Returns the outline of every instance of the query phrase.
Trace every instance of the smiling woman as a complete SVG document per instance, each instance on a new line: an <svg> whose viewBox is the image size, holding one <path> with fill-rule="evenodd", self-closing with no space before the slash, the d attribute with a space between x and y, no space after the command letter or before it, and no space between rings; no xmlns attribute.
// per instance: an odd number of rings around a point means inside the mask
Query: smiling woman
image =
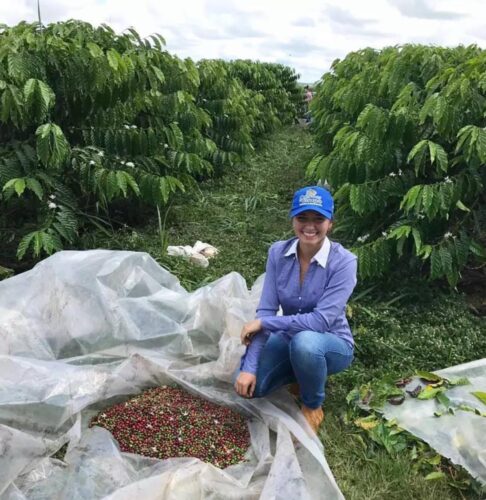
<svg viewBox="0 0 486 500"><path fill-rule="evenodd" d="M235 389L242 397L262 397L287 384L294 384L293 389L299 393L302 404L302 411L312 429L316 432L324 418L322 407L325 397L325 385L328 375L342 371L350 365L353 359L353 338L345 314L346 304L356 284L357 258L337 242L331 242L327 236L332 227L334 203L330 192L317 185L298 190L294 195L290 214L296 238L277 242L271 246L267 262L265 279L256 319L244 325L241 335L242 343L248 347L235 376ZM283 316L276 316L280 306L283 312Z"/></svg>

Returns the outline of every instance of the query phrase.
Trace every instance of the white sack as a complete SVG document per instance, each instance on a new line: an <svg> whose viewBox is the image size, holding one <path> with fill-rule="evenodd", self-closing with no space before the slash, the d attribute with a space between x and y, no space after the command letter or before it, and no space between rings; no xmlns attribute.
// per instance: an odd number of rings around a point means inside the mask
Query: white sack
<svg viewBox="0 0 486 500"><path fill-rule="evenodd" d="M167 246L167 254L170 256L175 256L184 257L192 263L203 268L207 268L209 264L209 259L216 256L219 252L217 248L207 243L197 240L193 247L188 245L182 246Z"/></svg>

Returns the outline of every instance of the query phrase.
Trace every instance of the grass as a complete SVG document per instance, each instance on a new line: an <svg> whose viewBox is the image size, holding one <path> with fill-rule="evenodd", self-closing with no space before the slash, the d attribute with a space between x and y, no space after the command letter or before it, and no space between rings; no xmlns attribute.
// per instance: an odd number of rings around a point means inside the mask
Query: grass
<svg viewBox="0 0 486 500"><path fill-rule="evenodd" d="M362 431L347 419L346 394L356 385L385 376L400 377L411 373L416 369L434 370L486 356L486 326L484 320L471 315L462 296L433 286L402 279L399 288L388 283L365 295L367 284L359 286L350 308L350 322L356 338L356 360L348 370L330 379L325 403L326 421L320 435L325 447L327 460L346 499L434 499L479 498L470 488L463 492L451 485L450 477L428 481L407 452L391 456L384 449L366 440ZM234 270L244 276L249 286L263 272L268 248L272 242L292 236L288 212L292 193L304 184L303 174L306 163L313 155L312 141L308 132L295 126L274 134L246 164L233 168L222 178L210 180L200 184L198 190L175 198L167 215L165 234L170 245L193 245L197 239L216 245L220 252L207 269L198 268L183 260L165 255L160 239L158 218L155 211L144 228L125 228L109 238L93 232L84 236L84 246L143 251L150 253L158 262L176 275L187 289L193 290Z"/></svg>

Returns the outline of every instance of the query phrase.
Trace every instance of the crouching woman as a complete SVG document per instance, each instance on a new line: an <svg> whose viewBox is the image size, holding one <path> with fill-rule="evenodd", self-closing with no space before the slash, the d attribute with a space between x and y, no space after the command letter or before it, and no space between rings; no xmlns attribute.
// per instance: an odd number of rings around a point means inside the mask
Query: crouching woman
<svg viewBox="0 0 486 500"><path fill-rule="evenodd" d="M286 384L293 384L294 389L299 391L303 414L313 430L317 431L324 418L322 407L325 397L325 386L328 375L342 371L350 365L353 359L353 337L345 314L346 304L356 284L357 260L356 256L339 244L330 240L327 236L332 227L334 204L331 194L319 185L299 189L294 195L290 213L295 237L289 240L275 242L269 250L262 294L257 310L256 319L245 324L241 333L241 341L247 348L235 377L235 390L242 398L262 397ZM276 316L280 306L284 315Z"/></svg>

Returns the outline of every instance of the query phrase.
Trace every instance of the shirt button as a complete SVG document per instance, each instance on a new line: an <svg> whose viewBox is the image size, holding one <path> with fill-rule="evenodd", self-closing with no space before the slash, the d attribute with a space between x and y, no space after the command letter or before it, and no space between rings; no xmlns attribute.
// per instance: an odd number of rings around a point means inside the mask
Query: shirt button
<svg viewBox="0 0 486 500"><path fill-rule="evenodd" d="M301 312L302 309L299 309L298 312Z"/></svg>
<svg viewBox="0 0 486 500"><path fill-rule="evenodd" d="M301 298L303 297L299 297L299 300L303 299Z"/></svg>

